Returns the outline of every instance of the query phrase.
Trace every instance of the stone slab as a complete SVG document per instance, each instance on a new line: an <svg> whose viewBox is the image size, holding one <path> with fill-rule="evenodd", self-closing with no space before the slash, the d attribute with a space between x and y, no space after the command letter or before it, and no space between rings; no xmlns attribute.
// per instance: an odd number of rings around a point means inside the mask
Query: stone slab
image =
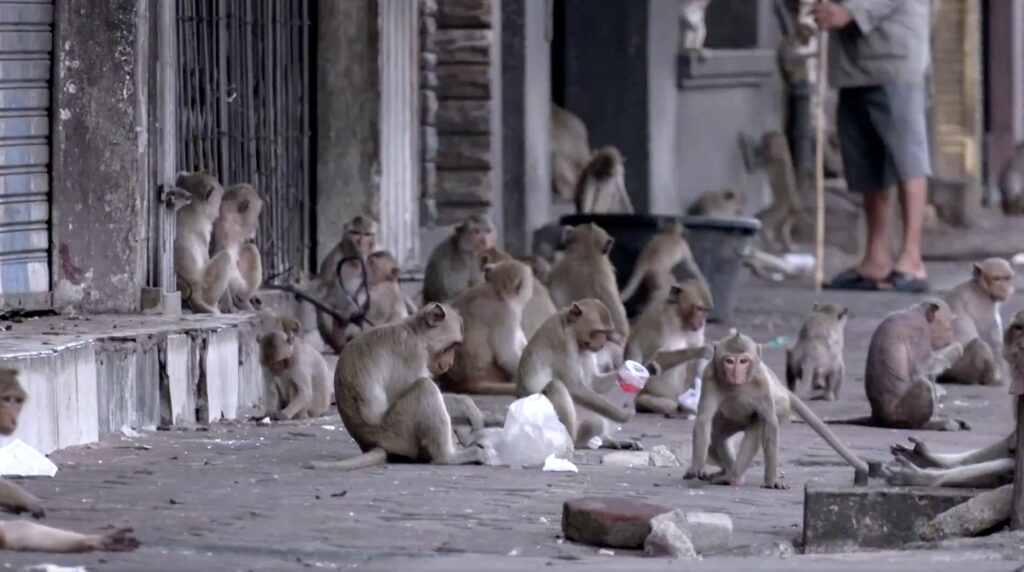
<svg viewBox="0 0 1024 572"><path fill-rule="evenodd" d="M562 519L562 529L567 539L587 544L617 548L637 549L642 547L651 530L650 520L659 515L671 511L667 507L635 498L619 497L584 497L566 501L563 506Z"/></svg>
<svg viewBox="0 0 1024 572"><path fill-rule="evenodd" d="M918 529L941 513L971 498L977 491L969 489L898 487L809 486L805 488L803 542L805 553L847 552L860 549L895 548L919 540Z"/></svg>

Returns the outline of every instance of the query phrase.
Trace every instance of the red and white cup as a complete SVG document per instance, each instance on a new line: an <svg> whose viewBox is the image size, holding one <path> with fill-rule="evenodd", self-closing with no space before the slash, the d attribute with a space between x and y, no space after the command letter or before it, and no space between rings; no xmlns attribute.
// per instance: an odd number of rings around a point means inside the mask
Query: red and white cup
<svg viewBox="0 0 1024 572"><path fill-rule="evenodd" d="M626 360L618 370L618 383L622 391L627 394L633 396L640 393L650 376L649 371L642 365L636 361Z"/></svg>

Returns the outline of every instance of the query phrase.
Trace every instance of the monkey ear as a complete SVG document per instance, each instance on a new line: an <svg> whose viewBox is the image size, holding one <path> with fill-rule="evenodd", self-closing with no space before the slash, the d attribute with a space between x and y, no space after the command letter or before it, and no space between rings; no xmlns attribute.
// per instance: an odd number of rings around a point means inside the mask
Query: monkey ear
<svg viewBox="0 0 1024 572"><path fill-rule="evenodd" d="M981 264L975 262L972 266L972 279L976 281L980 279L983 274L983 270Z"/></svg>
<svg viewBox="0 0 1024 572"><path fill-rule="evenodd" d="M615 239L609 237L605 242L602 248L602 255L609 255L615 242Z"/></svg>
<svg viewBox="0 0 1024 572"><path fill-rule="evenodd" d="M571 306L568 315L570 322L574 321L578 319L583 315L583 311L579 304L574 302Z"/></svg>
<svg viewBox="0 0 1024 572"><path fill-rule="evenodd" d="M756 354L758 359L762 361L763 351L763 344L755 344L756 348Z"/></svg>
<svg viewBox="0 0 1024 572"><path fill-rule="evenodd" d="M678 296L681 294L682 290L681 286L678 284L671 284L666 302L669 304L676 304L678 300Z"/></svg>
<svg viewBox="0 0 1024 572"><path fill-rule="evenodd" d="M574 238L574 228L570 226L562 227L561 239L561 244L563 248L571 243Z"/></svg>
<svg viewBox="0 0 1024 572"><path fill-rule="evenodd" d="M932 322L936 315L939 310L939 305L932 301L926 301L922 303L922 304L926 318L928 322Z"/></svg>
<svg viewBox="0 0 1024 572"><path fill-rule="evenodd" d="M838 319L843 319L847 317L849 312L848 308L844 307L842 307L838 315Z"/></svg>
<svg viewBox="0 0 1024 572"><path fill-rule="evenodd" d="M425 323L430 328L436 327L443 323L446 317L446 312L443 306L435 302L425 309L424 314Z"/></svg>
<svg viewBox="0 0 1024 572"><path fill-rule="evenodd" d="M493 267L491 256L488 254L481 254L479 258L480 264L480 269L485 273L485 277L489 271L489 267Z"/></svg>

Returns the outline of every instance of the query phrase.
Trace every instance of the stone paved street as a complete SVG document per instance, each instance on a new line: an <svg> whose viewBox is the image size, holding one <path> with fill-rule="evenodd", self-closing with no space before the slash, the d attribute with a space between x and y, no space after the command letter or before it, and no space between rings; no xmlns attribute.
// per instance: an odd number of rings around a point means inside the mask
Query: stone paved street
<svg viewBox="0 0 1024 572"><path fill-rule="evenodd" d="M853 474L804 423L793 423L783 427L781 464L792 489L779 492L760 488L760 456L740 487L721 487L681 480L690 456L691 422L643 415L623 428L623 435L641 440L647 449L664 443L683 461L683 468L625 468L600 466L601 451L577 452L580 473L546 473L536 469L394 465L347 473L300 469L303 461L353 455L357 448L334 415L309 422L262 426L252 423L215 424L209 431L146 432L140 439L110 438L97 445L64 450L53 455L61 470L54 479L29 480L25 486L44 500L48 510L47 524L87 531L105 524L133 526L143 545L136 553L64 556L3 553L0 560L6 568L44 562L87 565L92 570L284 570L308 568L394 570L520 570L534 567L599 570L679 568L683 563L639 559L640 553L598 554L598 549L561 540L560 517L563 500L582 495L635 495L676 508L729 512L735 524L733 544L741 553L764 553L771 544L798 541L801 529L804 486L810 483L851 483ZM902 570L1013 570L1024 554L1019 536L1013 538L924 552L868 553L833 556L760 556L756 562L713 556L684 566L694 570ZM948 387L943 413L965 417L975 427L971 432L945 434L838 426L835 430L860 456L886 459L889 444L917 433L942 451L978 446L1006 434L1011 416L1005 388ZM784 352L776 337L794 335L814 296L809 290L755 285L743 287L733 323L767 344L767 362L781 374ZM866 414L862 383L863 359L871 332L881 316L915 300L901 295L824 293L820 299L842 300L851 307L852 317L847 332L848 379L840 402L811 405L824 418ZM478 398L481 407L499 412L511 399ZM725 325L713 325L709 336L716 339L726 331ZM1024 304L1020 296L1006 307L1006 315Z"/></svg>

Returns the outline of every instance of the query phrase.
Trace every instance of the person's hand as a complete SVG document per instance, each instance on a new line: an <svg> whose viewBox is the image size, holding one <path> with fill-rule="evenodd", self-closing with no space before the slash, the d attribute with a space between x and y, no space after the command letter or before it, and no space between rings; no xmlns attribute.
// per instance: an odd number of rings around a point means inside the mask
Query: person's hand
<svg viewBox="0 0 1024 572"><path fill-rule="evenodd" d="M852 20L852 16L851 12L840 4L833 2L817 2L811 8L811 14L819 28L823 30L840 29L848 25Z"/></svg>

